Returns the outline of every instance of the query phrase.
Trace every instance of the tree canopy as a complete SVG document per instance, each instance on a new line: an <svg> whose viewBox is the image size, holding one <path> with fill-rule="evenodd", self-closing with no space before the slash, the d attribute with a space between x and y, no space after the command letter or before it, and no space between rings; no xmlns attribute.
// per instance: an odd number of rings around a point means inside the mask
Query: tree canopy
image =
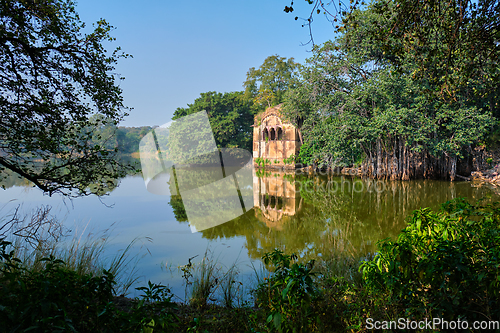
<svg viewBox="0 0 500 333"><path fill-rule="evenodd" d="M363 173L382 178L404 179L426 177L449 177L453 179L457 172L457 160L473 153L473 149L488 132L494 123L493 112L495 108L489 95L474 93L479 89L492 93L489 76L478 76L468 85L456 85L452 95L443 94L443 78L435 79L433 67L427 70L420 61L418 50L408 49L402 53L388 51L398 49L402 42L398 39L391 40L391 48L386 48L386 40L377 39L371 32L393 26L389 19L393 17L391 13L380 15L377 7L379 3L375 2L364 10L353 10L349 21L345 21L336 40L314 48L313 54L301 71L302 82L287 94L284 113L291 119L304 119L303 129L304 141L300 156L305 163L316 163L321 166L343 166L361 164ZM446 52L446 44L434 47L441 52ZM416 74L423 70L430 74L424 76ZM462 75L463 70L457 70L456 75ZM470 167L465 160L464 170ZM386 10L396 9L396 4ZM482 71L476 66L474 70Z"/></svg>
<svg viewBox="0 0 500 333"><path fill-rule="evenodd" d="M486 98L489 106L497 116L500 111L498 101L500 86L500 72L498 60L500 55L500 2L496 0L456 0L452 1L438 0L375 0L366 5L364 1L352 1L326 2L322 0L306 0L313 8L303 19L310 30L312 42L314 16L321 13L331 22L334 30L340 33L354 30L363 31L361 38L377 45L378 57L389 58L397 71L402 72L409 61L416 65L412 72L413 78L421 81L423 85L432 85L433 89L424 89L422 93L446 102L455 103L466 89L471 97ZM369 22L360 20L360 14L369 8L373 16ZM293 0L290 5L284 7L285 12L290 13L294 11ZM357 40L351 46L356 47Z"/></svg>
<svg viewBox="0 0 500 333"><path fill-rule="evenodd" d="M219 148L240 148L250 150L252 149L252 128L250 127L253 122L253 113L251 107L251 102L244 98L243 92L220 93L212 91L212 92L201 93L199 97L195 100L193 104L188 104L188 108L178 108L175 110L173 120L205 110L207 113L216 143Z"/></svg>
<svg viewBox="0 0 500 333"><path fill-rule="evenodd" d="M80 21L73 2L69 0L36 1L16 0L5 0L0 3L0 165L4 177L4 170L10 170L25 178L49 195L60 193L70 196L86 195L90 193L89 185L100 190L112 185L108 179L124 174L125 170L113 159L113 153L106 146L95 143L94 130L98 127L116 124L126 115L120 88L117 83L120 78L113 75L114 67L119 58L128 56L117 48L111 52L106 51L105 45L114 40L109 33L114 28L102 19L96 23L90 33L85 33L85 24ZM96 113L102 116L92 118Z"/></svg>
<svg viewBox="0 0 500 333"><path fill-rule="evenodd" d="M262 110L268 107L274 106L284 101L285 92L296 85L297 79L296 75L299 64L295 62L293 58L287 59L278 55L274 55L266 58L261 66L257 70L254 66L248 70L246 79L243 85L245 89L245 98L252 100L256 110Z"/></svg>

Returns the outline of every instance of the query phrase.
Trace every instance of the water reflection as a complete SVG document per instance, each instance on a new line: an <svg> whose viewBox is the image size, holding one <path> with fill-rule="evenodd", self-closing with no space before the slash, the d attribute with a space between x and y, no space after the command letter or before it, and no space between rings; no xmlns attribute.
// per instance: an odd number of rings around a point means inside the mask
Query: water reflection
<svg viewBox="0 0 500 333"><path fill-rule="evenodd" d="M306 259L328 258L343 255L359 257L376 250L377 241L389 237L395 239L405 224L404 219L415 209L422 207L438 208L440 203L458 197L466 197L473 202L485 196L487 202L500 201L499 196L486 184L467 182L423 181L379 181L366 179L312 175L301 175L274 171L270 172L256 172L250 175L251 188L245 188L242 196L250 196L251 204L244 203L246 213L226 223L192 234L182 196L178 194L169 197L154 195L147 191L141 176L132 176L115 182L121 184L105 200L106 206L94 197L77 198L68 207L57 202L58 198L44 196L37 190L28 191L28 183L11 176L4 185L9 189L0 191L2 205L9 203L11 199L18 198L34 205L49 204L62 209L61 218L68 214L67 226L73 228L75 222L83 221L83 227L91 220L88 230L99 231L110 227L114 222L118 222L117 234L120 238L109 250L109 255L126 246L136 237L151 237L154 243L148 245L151 255L139 262L138 267L145 279L170 285L178 296L183 294L182 275L171 278L158 268L168 262L175 266L186 264L188 258L197 255L203 256L208 246L224 258L222 263L229 267L237 258L243 273L247 266L247 259L259 260L263 254L277 248L302 255ZM186 183L199 187L199 174L189 173L183 178ZM174 178L166 174L162 184L175 186ZM221 195L225 195L226 188L220 187ZM4 209L4 216L8 211L8 207ZM229 169L226 175L233 175ZM17 205L14 201L10 207ZM249 267L246 273L251 274Z"/></svg>
<svg viewBox="0 0 500 333"><path fill-rule="evenodd" d="M256 217L263 222L270 228L282 230L283 224L287 219L285 218L293 216L301 209L302 201L300 194L295 185L295 178L293 172L275 172L271 173L255 173L253 179L254 212Z"/></svg>
<svg viewBox="0 0 500 333"><path fill-rule="evenodd" d="M191 239L223 240L233 238L242 243L249 258L258 260L265 253L278 248L290 253L295 252L307 259L335 256L340 253L357 257L376 251L376 242L387 237L395 239L405 224L405 218L414 210L424 206L438 209L441 203L459 197L466 197L472 203L484 197L486 202L500 201L500 198L488 184L468 182L453 182L425 180L411 181L387 181L357 178L345 176L298 175L292 172L264 171L255 171L246 182L252 184L251 188L240 188L240 197L249 197L251 202L244 201L245 213L231 221L201 231ZM126 189L144 199L125 204L127 217L141 222L143 232L148 233L146 225L158 220L167 213L172 214L176 221L170 220L162 227L167 238L168 230L173 230L172 223L189 233L189 220L185 205L187 200L178 194L165 198L170 205L166 212L159 196L146 196L144 186L130 178L123 181ZM200 187L200 173L187 173L182 176L185 183L193 187ZM108 210L93 218L101 224L106 223L105 213L111 216L111 222L116 221L117 211ZM4 181L5 187L30 185L26 182L13 176ZM206 207L199 201L191 207L202 216ZM175 187L174 178L166 175L164 181L171 191ZM227 187L219 186L220 198L225 199L228 194ZM178 262L184 262L186 254L180 252ZM159 216L145 218L144 211ZM204 226L202 222L195 226L200 231ZM112 195L112 199L119 203L121 199ZM99 201L95 201L98 209L103 208ZM228 168L226 176L235 173ZM224 200L219 200L221 205L225 205ZM156 237L160 230L155 230ZM218 211L212 207L211 212Z"/></svg>
<svg viewBox="0 0 500 333"><path fill-rule="evenodd" d="M14 172L6 169L1 171L0 183L0 187L6 190L15 187L26 187L24 188L34 187L33 183ZM90 184L89 189L91 193L101 196L108 195L118 187L121 179L105 177L98 182L93 184ZM128 155L120 154L116 154L116 161L123 166L132 166L128 171L128 175L138 175L140 164L139 160ZM104 182L108 184L104 189L100 184ZM38 162L38 166L44 167L44 162ZM65 172L69 172L69 168L64 167Z"/></svg>
<svg viewBox="0 0 500 333"><path fill-rule="evenodd" d="M500 199L489 187L467 182L450 182L426 180L416 181L385 181L350 177L316 176L297 175L293 173L277 172L256 172L253 182L254 206L253 210L238 218L219 226L203 231L203 237L210 239L228 238L241 236L245 238L245 244L250 258L259 259L263 254L276 248L300 254L306 260L320 257L327 258L341 253L357 257L376 251L376 244L380 239L390 238L394 239L405 226L405 219L412 211L421 207L431 207L438 210L440 204L457 197L466 197L473 202L484 197L486 202L496 201Z"/></svg>

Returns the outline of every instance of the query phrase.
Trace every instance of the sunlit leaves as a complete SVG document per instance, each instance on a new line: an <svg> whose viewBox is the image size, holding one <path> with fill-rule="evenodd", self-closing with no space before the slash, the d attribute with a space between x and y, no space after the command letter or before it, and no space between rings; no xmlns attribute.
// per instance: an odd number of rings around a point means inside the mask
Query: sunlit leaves
<svg viewBox="0 0 500 333"><path fill-rule="evenodd" d="M93 123L88 119L95 114L99 114L115 124L126 115L120 88L115 82L114 66L119 58L127 56L118 50L109 54L103 44L115 40L109 33L114 28L103 19L97 22L93 31L87 35L83 33L84 24L80 21L71 1L62 0L52 1L20 1L8 0L0 4L0 21L3 27L0 31L0 132L2 153L0 159L0 164L29 180L48 194L59 192L71 196L88 194L90 183L103 188L108 187L106 179L125 173L113 159L105 145L93 143Z"/></svg>
<svg viewBox="0 0 500 333"><path fill-rule="evenodd" d="M391 13L394 9L390 2L383 6L387 13L381 15L374 8L382 5L376 2L369 10L355 11L344 23L342 35L334 41L313 48L313 55L301 69L301 83L287 94L284 112L298 126L301 119L304 139L304 145L299 156L305 163L314 163L320 166L343 166L355 164L377 154L382 150L395 157L397 153L394 147L401 142L415 153L427 152L436 159L445 156L464 157L470 150L488 131L494 123L492 101L495 97L481 98L474 91L491 91L483 78L491 80L491 73L483 72L482 76L469 77L465 86L461 82L464 78L459 67L436 78L432 76L421 77L422 66L417 57L423 55L435 62L446 54L446 48L425 48L416 33L405 35L406 40L398 40L388 33L393 26ZM415 42L412 51L405 51L406 41ZM424 71L432 72L436 68L431 66Z"/></svg>
<svg viewBox="0 0 500 333"><path fill-rule="evenodd" d="M246 80L243 84L245 91L245 97L248 99L254 99L254 106L258 109L262 110L267 107L276 105L284 101L284 95L287 90L294 87L297 81L296 73L299 65L295 62L293 58L287 59L278 55L274 55L266 58L261 66L257 69L253 67L248 70Z"/></svg>
<svg viewBox="0 0 500 333"><path fill-rule="evenodd" d="M499 247L500 243L498 225L498 204L482 206L469 204L462 198L442 204L443 210L437 213L427 208L415 211L407 220L408 226L402 231L396 243L386 240L379 242L379 252L375 258L362 264L361 269L368 289L373 292L382 293L387 292L390 301L403 309L409 316L439 316L443 318L452 318L458 315L470 318L483 318L484 314L493 317L498 317L498 297L492 297L488 295L498 295L500 285L498 281Z"/></svg>
<svg viewBox="0 0 500 333"><path fill-rule="evenodd" d="M178 118L204 110L207 112L216 143L219 148L226 148L235 147L252 150L252 135L253 113L251 107L251 101L246 98L243 92L220 93L214 92L208 92L206 93L201 93L199 97L195 100L193 104L188 104L188 108L177 108L174 114L173 120Z"/></svg>

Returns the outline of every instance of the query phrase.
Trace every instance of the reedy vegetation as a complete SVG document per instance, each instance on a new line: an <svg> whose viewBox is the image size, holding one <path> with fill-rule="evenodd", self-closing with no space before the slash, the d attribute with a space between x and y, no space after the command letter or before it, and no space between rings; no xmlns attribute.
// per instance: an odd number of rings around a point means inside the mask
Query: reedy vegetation
<svg viewBox="0 0 500 333"><path fill-rule="evenodd" d="M144 292L140 300L130 300L124 310L115 303L116 295L125 293L137 279L135 267L140 251L133 246L140 240L135 238L125 249L119 251L110 259L105 259L104 254L110 235L110 229L94 234L75 233L71 239L67 240L68 232L56 218L50 214L50 206L43 206L33 211L31 215L19 215L19 206L2 225L0 239L0 318L3 326L2 331L10 332L39 331L113 332L120 331L140 331L149 327L165 327L173 322L171 310L175 305L171 300L172 296L166 286L151 284L137 289ZM137 251L136 255L131 255L131 250Z"/></svg>
<svg viewBox="0 0 500 333"><path fill-rule="evenodd" d="M45 258L39 257L33 265L28 266L16 257L11 245L3 239L0 248L0 315L6 331L18 332L29 329L109 332L119 330L135 332L188 331L292 332L365 331L367 318L378 320L396 320L402 316L418 320L437 318L448 320L492 320L500 316L500 280L498 269L500 254L500 204L470 204L461 198L443 204L439 212L422 209L413 212L407 219L408 224L396 241L386 240L379 242L379 250L375 256L356 261L339 255L330 262L324 261L316 267L313 259L305 263L297 256L276 250L262 256L268 270L258 275L257 287L248 294L253 296L253 303L241 293L243 286L237 279L236 265L225 269L206 253L200 264L189 263L185 268L186 281L192 284L189 306L174 304L172 295L166 286L149 283L146 287L136 288L144 293L137 300L128 300L125 306L119 304L114 287L116 280L111 267L99 270L80 270L51 255ZM92 260L85 260L83 264L89 265ZM232 308L236 300L240 307ZM213 303L218 296L220 304Z"/></svg>

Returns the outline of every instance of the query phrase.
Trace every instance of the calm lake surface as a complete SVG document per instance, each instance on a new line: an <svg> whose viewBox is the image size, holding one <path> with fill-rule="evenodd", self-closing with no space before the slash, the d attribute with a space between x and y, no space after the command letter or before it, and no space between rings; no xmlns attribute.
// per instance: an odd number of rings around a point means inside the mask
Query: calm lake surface
<svg viewBox="0 0 500 333"><path fill-rule="evenodd" d="M414 210L421 207L439 208L441 203L459 197L466 197L472 202L484 197L487 202L500 201L500 197L488 185L468 182L452 182L423 180L417 181L380 181L343 176L299 175L293 173L256 171L253 176L253 195L254 207L238 218L212 228L193 233L178 198L148 193L142 176L129 176L120 180L118 187L104 198L88 197L70 200L59 197L44 196L39 190L25 186L12 186L0 192L1 212L2 216L8 215L20 203L25 213L40 205L51 205L53 214L63 220L65 225L78 235L96 234L107 229L111 230L111 238L106 254L110 257L126 247L134 238L140 237L132 251L143 256L137 264L139 280L134 287L145 284L149 280L169 286L179 300L184 300L184 287L179 266L187 264L190 257L198 256L192 262L199 263L208 249L213 258L227 267L237 262L240 274L238 280L251 287L253 272L252 263L258 268L263 254L276 248L299 254L304 260L324 258L339 254L358 257L375 252L377 241L388 237L395 239L405 224L405 218ZM129 296L138 295L132 287Z"/></svg>

